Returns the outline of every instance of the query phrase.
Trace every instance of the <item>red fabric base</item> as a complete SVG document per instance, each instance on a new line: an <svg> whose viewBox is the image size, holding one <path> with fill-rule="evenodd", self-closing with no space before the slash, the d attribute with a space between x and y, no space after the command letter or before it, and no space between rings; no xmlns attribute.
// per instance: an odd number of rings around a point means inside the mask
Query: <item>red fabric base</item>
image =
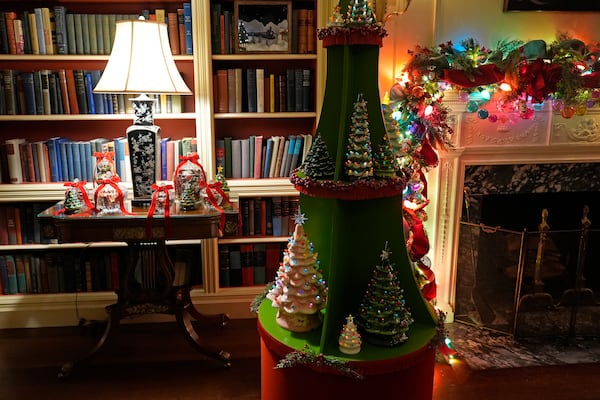
<svg viewBox="0 0 600 400"><path fill-rule="evenodd" d="M280 352L286 348L292 350L283 344L276 341L258 325L261 338L261 400L300 400L359 399L384 398L391 395L395 398L418 400L432 400L435 359L435 350L426 347L413 354L397 359L378 361L357 362L349 364L364 375L364 379L357 379L321 369L315 369L305 366L297 366L280 369L274 368L284 355Z"/></svg>

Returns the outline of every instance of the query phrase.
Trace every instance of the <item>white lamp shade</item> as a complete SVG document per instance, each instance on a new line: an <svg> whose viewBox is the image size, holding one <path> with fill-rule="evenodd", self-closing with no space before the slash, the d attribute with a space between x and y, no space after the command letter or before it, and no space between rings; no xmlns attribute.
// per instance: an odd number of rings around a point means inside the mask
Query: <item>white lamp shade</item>
<svg viewBox="0 0 600 400"><path fill-rule="evenodd" d="M188 94L192 93L182 78L173 59L170 47L166 24L153 21L139 20L117 21L114 43L110 57L101 78L93 91L99 93L136 93L159 94Z"/></svg>

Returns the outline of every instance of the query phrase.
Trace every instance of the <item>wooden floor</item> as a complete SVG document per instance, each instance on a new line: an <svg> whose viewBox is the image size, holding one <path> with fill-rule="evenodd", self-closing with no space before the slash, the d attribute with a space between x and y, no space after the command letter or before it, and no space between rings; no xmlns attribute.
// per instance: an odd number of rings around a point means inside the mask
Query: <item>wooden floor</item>
<svg viewBox="0 0 600 400"><path fill-rule="evenodd" d="M86 353L94 343L99 333L94 327L53 328L17 330L0 330L0 400L75 399L179 400L196 399L225 400L230 399L243 400L260 399L260 365L259 342L255 320L233 320L226 328L212 328L206 332L211 344L231 352L233 365L227 369L217 362L204 358L193 350L179 333L174 324L122 324L118 333L93 359L91 363L77 370L67 379L56 378L60 365ZM436 365L433 400L493 400L497 399L600 400L600 364L477 371L470 371L464 363L455 360L452 365L442 364ZM399 393L385 398L402 399L400 387Z"/></svg>

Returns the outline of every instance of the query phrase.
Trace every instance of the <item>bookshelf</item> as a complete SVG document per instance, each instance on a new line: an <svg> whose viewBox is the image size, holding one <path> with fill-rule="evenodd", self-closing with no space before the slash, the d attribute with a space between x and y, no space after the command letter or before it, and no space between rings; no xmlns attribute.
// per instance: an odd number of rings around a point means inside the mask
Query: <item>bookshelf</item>
<svg viewBox="0 0 600 400"><path fill-rule="evenodd" d="M155 121L161 128L162 136L174 138L195 137L198 153L208 177L214 177L216 170L215 144L217 139L233 133L248 137L252 134L245 128L254 127L266 135L285 135L290 125L305 133L311 133L319 116L325 77L324 53L319 45L313 54L213 54L211 32L211 1L191 0L193 54L174 55L178 69L195 95L183 98L183 113L155 113ZM279 70L295 67L309 67L313 72L313 107L309 112L218 113L213 102L213 73L217 68L276 65ZM114 301L116 295L109 291L94 292L0 295L0 324L4 327L29 327L74 325L79 317L92 320L105 318L104 307ZM81 114L0 115L0 123L3 127L0 137L0 142L21 136L31 142L42 141L58 135L80 140L88 140L99 137L113 138L122 135L131 123L131 116L127 113ZM219 245L251 243L284 243L288 238L258 238L236 237L223 239L208 239L191 242L169 241L168 246L182 247L198 246L201 250L201 283L195 286L191 293L192 299L200 311L225 312L236 318L251 317L248 304L264 286L234 287L219 287ZM175 11L182 6L183 1L133 0L123 2L92 0L49 0L43 3L36 2L0 1L0 12L14 11L18 14L43 6L64 5L68 12L87 14L121 13L126 14L139 14L143 9ZM108 59L108 54L63 54L45 55L23 54L0 54L1 69L17 70L102 69ZM0 203L37 202L50 202L62 200L64 193L63 182L33 182L20 184L0 183ZM264 179L228 179L232 200L237 203L241 198L298 195L286 177ZM78 250L87 246L118 248L123 243L83 244L52 244L0 245L0 254L31 251ZM324 26L334 1L304 1L291 1L292 7L299 6L315 10L315 26ZM160 316L141 317L141 322L163 320ZM233 8L234 1L221 1L228 7Z"/></svg>

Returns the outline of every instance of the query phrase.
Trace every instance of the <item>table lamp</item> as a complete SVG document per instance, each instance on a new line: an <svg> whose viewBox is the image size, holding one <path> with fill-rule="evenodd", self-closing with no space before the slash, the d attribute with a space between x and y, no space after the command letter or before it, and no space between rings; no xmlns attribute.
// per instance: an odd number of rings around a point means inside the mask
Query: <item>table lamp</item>
<svg viewBox="0 0 600 400"><path fill-rule="evenodd" d="M110 57L101 78L93 90L96 93L134 94L139 96L130 99L134 112L134 122L126 131L130 157L133 191L132 205L140 207L151 205L152 184L161 179L160 128L153 123L153 107L156 100L146 94L192 94L178 71L171 52L166 24L140 19L140 20L117 21L115 37Z"/></svg>

